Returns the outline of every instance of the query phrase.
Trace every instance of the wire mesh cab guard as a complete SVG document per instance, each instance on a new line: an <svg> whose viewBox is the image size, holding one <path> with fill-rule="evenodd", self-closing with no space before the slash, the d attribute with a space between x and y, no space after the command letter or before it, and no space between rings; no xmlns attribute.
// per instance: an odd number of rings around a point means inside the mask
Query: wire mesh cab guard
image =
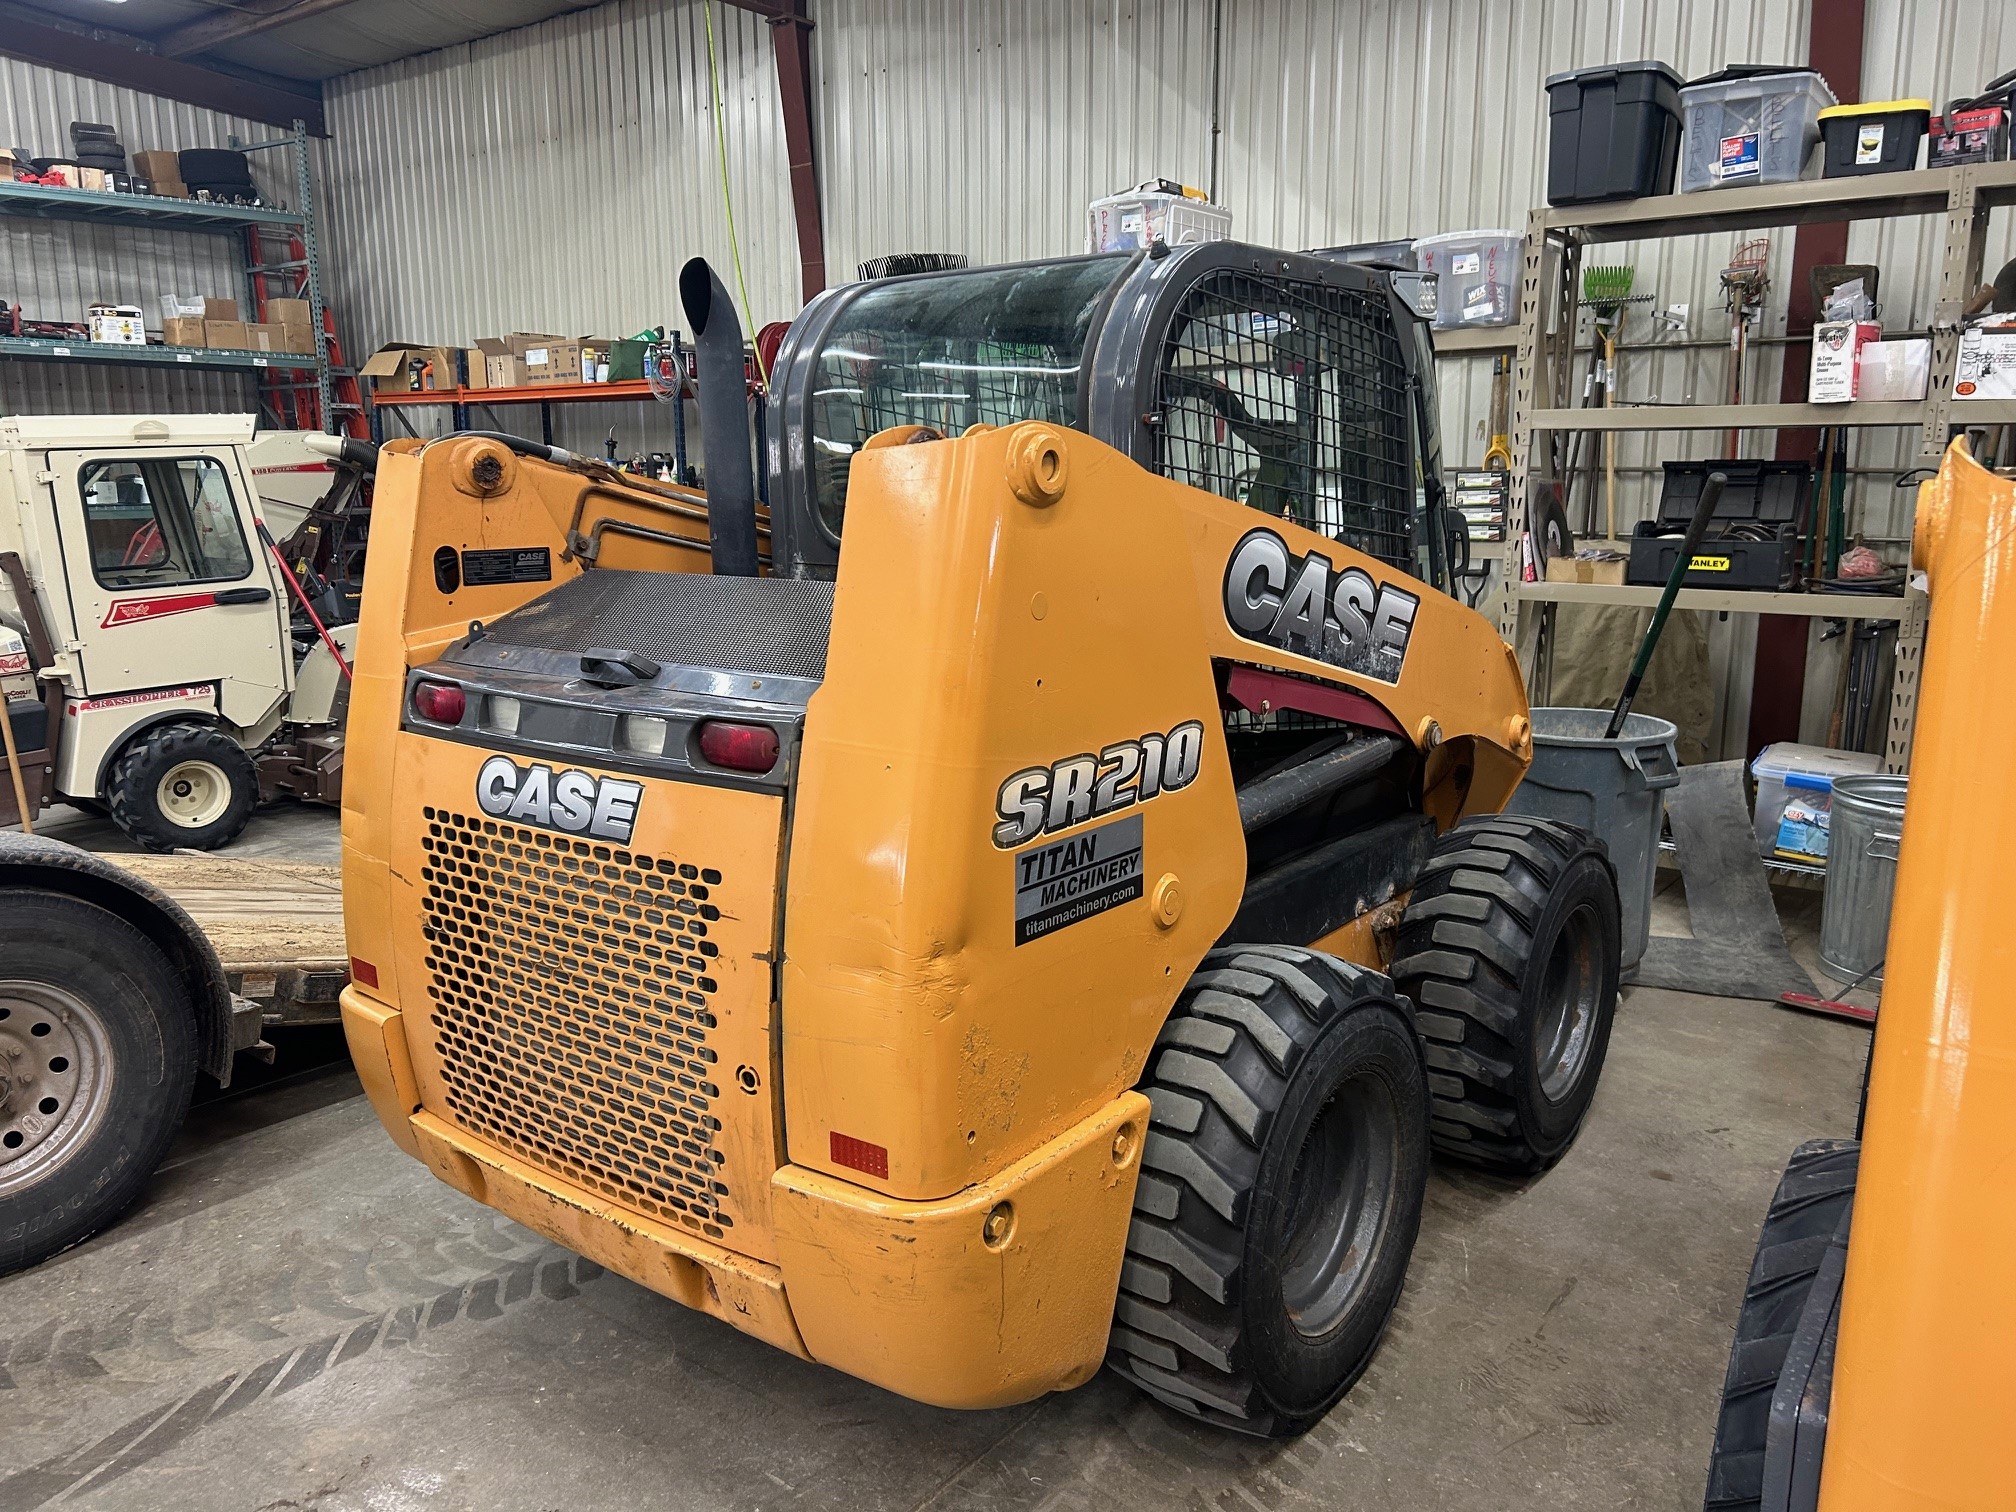
<svg viewBox="0 0 2016 1512"><path fill-rule="evenodd" d="M1447 580L1430 350L1424 328L1380 273L1316 257L1219 242L1148 253L1084 257L902 277L825 292L794 322L776 361L769 463L785 572L825 577L836 568L852 453L870 434L896 424L926 424L954 436L970 425L1041 419L1090 433L1157 473L1308 527L1442 588Z"/></svg>

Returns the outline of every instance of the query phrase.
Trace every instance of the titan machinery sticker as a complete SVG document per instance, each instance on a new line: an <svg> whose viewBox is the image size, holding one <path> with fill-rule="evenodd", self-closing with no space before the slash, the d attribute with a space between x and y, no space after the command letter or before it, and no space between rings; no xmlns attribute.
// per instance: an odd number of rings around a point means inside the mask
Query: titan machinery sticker
<svg viewBox="0 0 2016 1512"><path fill-rule="evenodd" d="M516 821L555 831L627 844L630 840L643 790L641 783L595 775L575 768L558 772L543 763L523 768L506 756L497 755L483 762L475 783L476 799L483 812L495 818Z"/></svg>
<svg viewBox="0 0 2016 1512"><path fill-rule="evenodd" d="M486 586L525 582L550 581L552 576L550 548L542 547L465 550L461 553L463 580L468 586Z"/></svg>
<svg viewBox="0 0 2016 1512"><path fill-rule="evenodd" d="M1399 682L1420 599L1393 583L1379 584L1361 567L1340 568L1317 551L1297 558L1278 534L1261 527L1243 537L1230 558L1224 583L1224 607L1230 626L1246 638L1389 684Z"/></svg>
<svg viewBox="0 0 2016 1512"><path fill-rule="evenodd" d="M1135 814L1015 855L1015 943L1017 947L1144 896L1143 818Z"/></svg>

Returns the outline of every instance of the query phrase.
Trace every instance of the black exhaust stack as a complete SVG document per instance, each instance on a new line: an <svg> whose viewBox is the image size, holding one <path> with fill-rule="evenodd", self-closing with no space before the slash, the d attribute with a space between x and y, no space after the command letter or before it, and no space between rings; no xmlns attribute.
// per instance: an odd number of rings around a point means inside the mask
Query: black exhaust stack
<svg viewBox="0 0 2016 1512"><path fill-rule="evenodd" d="M713 573L718 576L757 576L756 493L747 410L746 370L742 330L725 286L703 258L693 258L682 268L678 281L682 305L694 339Z"/></svg>

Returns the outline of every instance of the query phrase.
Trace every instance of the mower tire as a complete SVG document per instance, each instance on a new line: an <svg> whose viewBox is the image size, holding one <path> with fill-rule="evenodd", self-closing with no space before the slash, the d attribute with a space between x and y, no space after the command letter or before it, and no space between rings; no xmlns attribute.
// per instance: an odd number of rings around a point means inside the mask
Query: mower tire
<svg viewBox="0 0 2016 1512"><path fill-rule="evenodd" d="M1860 1141L1828 1139L1807 1142L1795 1151L1767 1210L1739 1314L1723 1390L1704 1503L1705 1512L1760 1512L1766 1489L1766 1453L1774 1400L1817 1279L1832 1247L1845 1241L1857 1179Z"/></svg>
<svg viewBox="0 0 2016 1512"><path fill-rule="evenodd" d="M1399 1297L1421 1217L1428 1164L1427 1094L1420 1042L1410 1014L1385 976L1315 951L1265 944L1214 949L1188 983L1155 1045L1142 1086L1152 1106L1107 1358L1116 1371L1177 1412L1240 1432L1277 1439L1299 1434L1317 1422L1369 1365Z"/></svg>
<svg viewBox="0 0 2016 1512"><path fill-rule="evenodd" d="M1620 920L1615 874L1599 840L1572 826L1527 816L1501 815L1463 822L1441 836L1405 907L1392 962L1393 981L1416 1007L1429 1071L1434 1147L1442 1154L1501 1171L1530 1174L1556 1162L1577 1136L1594 1095L1607 1050L1619 992Z"/></svg>
<svg viewBox="0 0 2016 1512"><path fill-rule="evenodd" d="M104 790L110 815L119 828L146 850L165 852L180 848L210 851L235 839L247 825L258 796L257 772L245 751L223 731L199 725L171 724L145 731L114 761Z"/></svg>
<svg viewBox="0 0 2016 1512"><path fill-rule="evenodd" d="M66 894L23 888L0 891L0 1275L32 1265L91 1236L123 1212L158 1166L185 1118L197 1067L196 1029L183 981L162 951L130 923L106 909Z"/></svg>

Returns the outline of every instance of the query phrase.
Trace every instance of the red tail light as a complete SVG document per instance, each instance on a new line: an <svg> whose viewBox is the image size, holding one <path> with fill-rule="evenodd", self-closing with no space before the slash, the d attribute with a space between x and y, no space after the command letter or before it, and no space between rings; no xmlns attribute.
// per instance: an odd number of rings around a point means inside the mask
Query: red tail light
<svg viewBox="0 0 2016 1512"><path fill-rule="evenodd" d="M460 724L466 709L466 697L463 689L457 685L442 683L423 682L414 687L413 702L415 711L422 717L432 722L449 725Z"/></svg>
<svg viewBox="0 0 2016 1512"><path fill-rule="evenodd" d="M780 748L777 733L769 726L713 721L700 724L698 731L698 745L704 758L716 766L753 773L767 773L776 763Z"/></svg>

